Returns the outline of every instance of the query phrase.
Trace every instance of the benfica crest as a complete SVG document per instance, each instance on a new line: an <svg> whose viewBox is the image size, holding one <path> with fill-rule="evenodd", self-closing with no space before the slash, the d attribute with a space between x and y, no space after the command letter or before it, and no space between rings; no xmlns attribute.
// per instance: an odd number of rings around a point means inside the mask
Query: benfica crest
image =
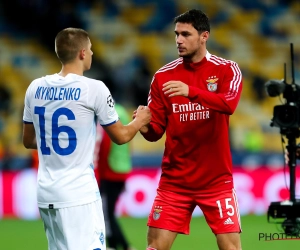
<svg viewBox="0 0 300 250"><path fill-rule="evenodd" d="M217 89L217 84L218 78L215 77L217 76L212 76L210 77L205 81L208 82L207 85L208 90L212 92L216 91Z"/></svg>
<svg viewBox="0 0 300 250"><path fill-rule="evenodd" d="M155 206L153 214L153 218L154 220L158 220L160 217L160 212L162 211L162 207L160 206Z"/></svg>

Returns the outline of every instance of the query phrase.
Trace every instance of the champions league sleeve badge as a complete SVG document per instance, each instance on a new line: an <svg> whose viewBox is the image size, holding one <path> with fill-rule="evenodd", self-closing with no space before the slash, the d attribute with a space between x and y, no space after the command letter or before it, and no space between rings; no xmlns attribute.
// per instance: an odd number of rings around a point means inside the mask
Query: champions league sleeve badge
<svg viewBox="0 0 300 250"><path fill-rule="evenodd" d="M107 98L107 103L110 108L114 107L114 101L111 95L110 94Z"/></svg>
<svg viewBox="0 0 300 250"><path fill-rule="evenodd" d="M217 84L218 78L215 77L217 76L212 76L210 77L205 81L208 82L207 85L208 90L212 92L215 92L217 89Z"/></svg>
<svg viewBox="0 0 300 250"><path fill-rule="evenodd" d="M160 214L162 211L162 207L160 206L155 206L153 214L153 218L154 220L158 220L160 218Z"/></svg>

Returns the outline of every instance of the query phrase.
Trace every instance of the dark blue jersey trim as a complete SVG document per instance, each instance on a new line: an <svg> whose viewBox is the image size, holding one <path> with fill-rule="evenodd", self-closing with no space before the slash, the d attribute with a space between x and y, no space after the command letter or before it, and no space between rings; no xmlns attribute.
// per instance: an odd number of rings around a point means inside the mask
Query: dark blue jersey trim
<svg viewBox="0 0 300 250"><path fill-rule="evenodd" d="M117 122L119 119L117 120L112 122L108 124L103 125L102 123L101 126L105 126L103 127L108 126L109 126Z"/></svg>
<svg viewBox="0 0 300 250"><path fill-rule="evenodd" d="M28 124L33 124L33 122L28 122L23 120L23 123Z"/></svg>

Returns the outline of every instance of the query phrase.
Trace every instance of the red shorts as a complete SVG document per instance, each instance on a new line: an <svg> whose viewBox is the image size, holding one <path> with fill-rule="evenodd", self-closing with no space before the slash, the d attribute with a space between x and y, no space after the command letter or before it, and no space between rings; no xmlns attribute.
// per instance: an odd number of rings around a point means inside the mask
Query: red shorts
<svg viewBox="0 0 300 250"><path fill-rule="evenodd" d="M214 234L231 233L236 232L241 233L240 217L238 207L236 194L234 189L210 194L191 194L187 195L179 194L164 190L158 189L151 211L148 218L147 226L164 229L183 234L189 234L190 230L190 223L193 212L196 206L199 206L202 211L209 226Z"/></svg>

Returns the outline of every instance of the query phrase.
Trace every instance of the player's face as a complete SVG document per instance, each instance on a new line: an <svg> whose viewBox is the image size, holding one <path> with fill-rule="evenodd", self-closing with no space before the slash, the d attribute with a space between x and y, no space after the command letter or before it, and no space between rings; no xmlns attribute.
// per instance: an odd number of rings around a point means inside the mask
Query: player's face
<svg viewBox="0 0 300 250"><path fill-rule="evenodd" d="M181 57L189 59L192 61L196 60L198 55L200 55L201 51L201 50L205 49L206 51L206 41L208 38L208 32L202 32L200 35L199 32L191 25L193 24L186 23L182 23L178 22L175 26L175 38L178 51L178 55Z"/></svg>

